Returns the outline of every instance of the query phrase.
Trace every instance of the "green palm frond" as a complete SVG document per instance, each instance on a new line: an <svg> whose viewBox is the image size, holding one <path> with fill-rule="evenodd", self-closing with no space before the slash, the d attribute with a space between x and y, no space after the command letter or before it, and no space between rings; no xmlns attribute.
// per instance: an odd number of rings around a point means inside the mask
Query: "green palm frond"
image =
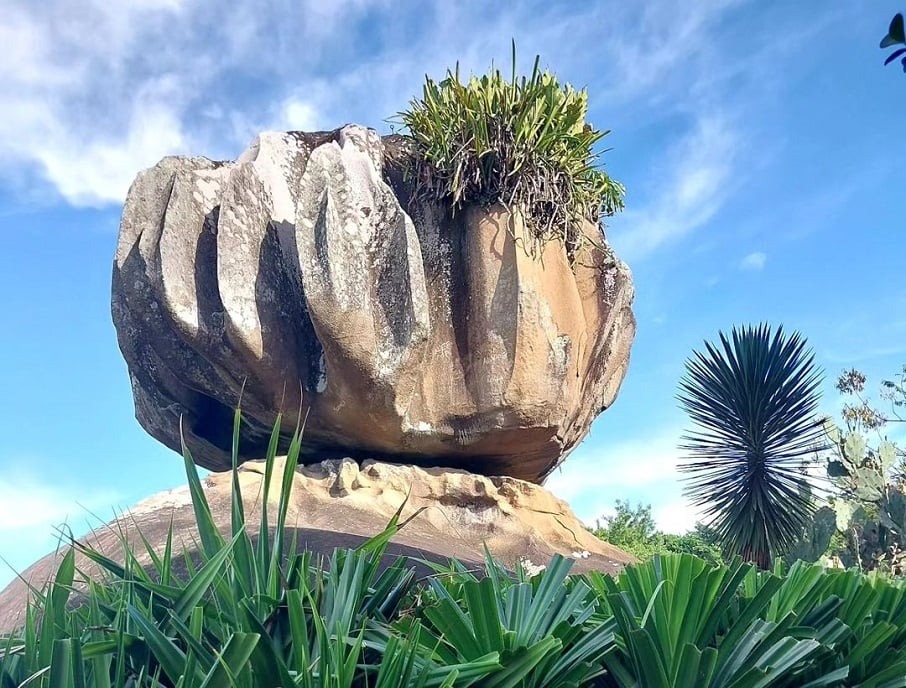
<svg viewBox="0 0 906 688"><path fill-rule="evenodd" d="M803 337L798 332L786 337L781 326L773 333L768 325L734 328L729 338L721 332L719 347L706 342L705 352L697 352L686 362L686 375L681 379L679 401L697 428L684 435L681 447L690 457L678 467L688 474L686 492L696 506L702 507L729 555L739 554L767 569L773 556L794 542L814 508L811 483L805 471L805 459L819 447L822 435L820 422L816 417L821 376Z"/></svg>

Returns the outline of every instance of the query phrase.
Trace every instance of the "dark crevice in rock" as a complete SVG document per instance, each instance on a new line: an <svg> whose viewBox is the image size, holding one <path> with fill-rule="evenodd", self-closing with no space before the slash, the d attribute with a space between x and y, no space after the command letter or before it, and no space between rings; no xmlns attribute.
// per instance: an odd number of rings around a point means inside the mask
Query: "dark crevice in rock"
<svg viewBox="0 0 906 688"><path fill-rule="evenodd" d="M384 253L380 262L376 267L377 271L374 299L380 305L384 320L396 347L402 348L410 341L413 329L414 309L408 264L405 218L402 214L397 214L388 230L389 235L388 248Z"/></svg>
<svg viewBox="0 0 906 688"><path fill-rule="evenodd" d="M281 320L288 325L285 336L290 340L288 345L291 353L299 363L303 390L309 394L320 393L326 383L325 356L323 347L317 336L308 310L304 284L299 269L300 262L295 225L287 221L273 222L268 232L273 238L273 244L269 243L269 251L262 251L261 263L270 258L283 268L278 270L276 284L279 290L278 300ZM286 402L281 410L295 413L298 405L297 390L289 390L292 381L287 380ZM269 338L281 337L280 332L269 333ZM270 342L264 342L265 351L270 349Z"/></svg>
<svg viewBox="0 0 906 688"><path fill-rule="evenodd" d="M450 218L449 224L441 228L443 234L442 239L450 246L449 289L449 298L453 339L458 359L463 362L464 381L472 400L478 397L471 364L472 357L468 333L468 315L470 311L470 295L465 277L467 257L464 255L463 236L466 230L463 213Z"/></svg>

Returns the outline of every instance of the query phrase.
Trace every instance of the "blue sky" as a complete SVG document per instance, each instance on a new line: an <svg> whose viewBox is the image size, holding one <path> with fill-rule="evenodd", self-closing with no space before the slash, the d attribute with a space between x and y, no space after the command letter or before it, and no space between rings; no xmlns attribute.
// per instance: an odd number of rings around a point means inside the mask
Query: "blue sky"
<svg viewBox="0 0 906 688"><path fill-rule="evenodd" d="M734 324L767 321L803 331L827 373L825 410L840 406L831 381L844 367L859 366L876 382L906 363L906 76L895 66L884 68L878 42L899 5L895 2L695 2L677 10L674 2L505 3L359 0L236 0L226 5L207 0L65 1L5 0L0 30L0 351L0 554L20 569L53 546L52 526L66 520L78 531L145 497L183 481L179 458L148 437L134 421L130 388L109 315L110 274L122 199L135 173L168 153L233 158L262 129L331 128L352 121L387 130L386 120L418 92L425 72L438 77L458 60L466 73L507 62L513 37L526 70L535 54L562 77L589 90L591 122L609 130L607 169L628 187L627 211L611 221L607 236L635 273L638 334L621 396L548 484L590 522L620 498L651 503L662 527L681 531L696 518L683 501L675 469L677 439L686 421L673 399L684 361L694 347Z"/></svg>

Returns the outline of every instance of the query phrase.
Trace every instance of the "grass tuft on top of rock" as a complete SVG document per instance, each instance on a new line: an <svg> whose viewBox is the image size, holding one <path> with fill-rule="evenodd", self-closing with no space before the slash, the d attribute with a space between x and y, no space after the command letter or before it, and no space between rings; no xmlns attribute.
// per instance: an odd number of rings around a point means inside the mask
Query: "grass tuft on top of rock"
<svg viewBox="0 0 906 688"><path fill-rule="evenodd" d="M426 76L422 97L413 99L399 117L413 143L417 196L449 204L454 213L467 206L501 204L525 218L527 249L534 253L550 240L561 240L572 258L586 237L582 229L583 222L599 223L623 208L624 187L600 168L595 145L610 132L598 130L586 121L588 102L586 89L577 90L548 71L541 71L537 57L530 77L517 77L514 45L512 71L509 78L493 67L490 73L461 82L458 67L438 83Z"/></svg>

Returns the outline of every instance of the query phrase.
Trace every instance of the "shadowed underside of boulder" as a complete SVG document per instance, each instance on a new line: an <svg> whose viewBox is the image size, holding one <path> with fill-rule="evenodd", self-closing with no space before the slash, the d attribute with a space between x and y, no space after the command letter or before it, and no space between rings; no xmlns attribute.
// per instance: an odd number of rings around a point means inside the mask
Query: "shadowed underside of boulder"
<svg viewBox="0 0 906 688"><path fill-rule="evenodd" d="M633 288L628 268L613 256L597 226L585 227L590 239L571 265L562 246L552 242L535 258L522 250L523 224L500 207L469 209L452 217L436 204L412 200L400 140L353 125L330 133L263 133L235 163L218 163L202 158L167 158L138 176L129 192L122 219L113 278L113 315L121 349L129 367L138 420L148 432L171 448L179 449L179 418L196 463L216 471L230 467L231 411L241 400L244 415L242 457L262 458L276 413L284 411L291 431L300 409L307 417L304 462L348 456L430 466L440 465L540 482L587 432L594 417L613 402L627 367L635 323L631 310Z"/></svg>
<svg viewBox="0 0 906 688"><path fill-rule="evenodd" d="M536 565L547 563L555 553L576 559L575 571L594 569L613 574L634 558L588 533L566 504L538 485L511 478L488 477L461 471L422 468L367 461L362 465L349 459L320 462L299 470L294 477L287 523L287 541L295 540L296 547L327 555L335 548L353 547L381 532L403 503L402 519L414 516L399 532L388 549L388 556L406 556L417 566L420 559L442 563L454 558L481 570L485 547L503 564L512 567L522 558ZM122 562L122 537L142 562L150 564L139 531L158 553L163 552L171 524L176 550L197 551L198 534L187 487L153 496L132 508L120 519L97 530L82 541ZM50 554L32 566L0 593L0 633L19 626L28 595L27 581L39 589L54 574L60 558ZM260 519L264 466L261 462L247 462L238 471L250 532L257 532ZM230 525L231 474L210 474L205 481L205 493L218 527L227 535ZM268 503L277 507L283 464L278 458ZM99 573L80 555L79 567L88 572Z"/></svg>

